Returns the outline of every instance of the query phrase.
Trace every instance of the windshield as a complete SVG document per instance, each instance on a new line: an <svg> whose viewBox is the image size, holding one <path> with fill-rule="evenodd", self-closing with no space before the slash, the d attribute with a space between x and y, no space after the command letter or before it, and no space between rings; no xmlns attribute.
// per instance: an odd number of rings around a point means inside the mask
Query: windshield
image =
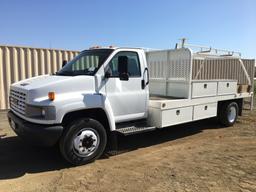
<svg viewBox="0 0 256 192"><path fill-rule="evenodd" d="M65 65L61 70L56 73L56 75L74 76L79 75L94 75L108 57L113 51L112 49L99 49L95 50L87 50L82 52L72 60Z"/></svg>

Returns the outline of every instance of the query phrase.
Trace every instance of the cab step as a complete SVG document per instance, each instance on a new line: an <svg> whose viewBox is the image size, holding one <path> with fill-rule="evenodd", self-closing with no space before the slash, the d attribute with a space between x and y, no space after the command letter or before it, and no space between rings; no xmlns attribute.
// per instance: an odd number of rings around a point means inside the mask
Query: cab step
<svg viewBox="0 0 256 192"><path fill-rule="evenodd" d="M131 126L133 127L129 127L118 129L115 131L118 132L124 135L129 135L136 134L140 133L147 132L151 131L156 130L156 127L139 127Z"/></svg>
<svg viewBox="0 0 256 192"><path fill-rule="evenodd" d="M140 133L147 132L151 131L156 130L156 127L148 126L146 122L142 121L142 122L129 123L125 123L117 125L117 127L116 132L120 133L124 135L129 135L136 134Z"/></svg>

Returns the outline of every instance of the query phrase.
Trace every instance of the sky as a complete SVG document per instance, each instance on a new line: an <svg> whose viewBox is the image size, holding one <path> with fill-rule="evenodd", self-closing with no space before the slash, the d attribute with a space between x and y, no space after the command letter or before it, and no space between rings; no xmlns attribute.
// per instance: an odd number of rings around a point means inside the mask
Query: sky
<svg viewBox="0 0 256 192"><path fill-rule="evenodd" d="M159 49L164 48L173 48L180 38L184 37L188 38L188 42L194 44L206 45L212 47L240 51L244 57L252 58L256 58L256 0L145 0L0 0L0 45L21 45L46 48L59 48L73 50L82 50L94 45L109 46L107 45L155 48Z"/></svg>

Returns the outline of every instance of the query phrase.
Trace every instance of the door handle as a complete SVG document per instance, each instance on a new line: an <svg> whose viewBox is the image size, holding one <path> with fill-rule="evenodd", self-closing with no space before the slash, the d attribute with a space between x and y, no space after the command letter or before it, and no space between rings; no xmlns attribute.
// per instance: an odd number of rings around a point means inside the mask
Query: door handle
<svg viewBox="0 0 256 192"><path fill-rule="evenodd" d="M148 68L145 68L144 72L143 73L143 78L141 82L141 85L142 89L146 89L145 88L149 83L149 73ZM147 74L147 81L145 84L145 74Z"/></svg>

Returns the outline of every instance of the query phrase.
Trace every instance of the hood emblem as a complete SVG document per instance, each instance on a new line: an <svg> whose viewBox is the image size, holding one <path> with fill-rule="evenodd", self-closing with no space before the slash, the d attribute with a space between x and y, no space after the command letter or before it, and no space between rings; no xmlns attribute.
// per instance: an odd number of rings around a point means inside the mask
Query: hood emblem
<svg viewBox="0 0 256 192"><path fill-rule="evenodd" d="M20 85L22 86L26 86L30 84L28 83L21 83Z"/></svg>

